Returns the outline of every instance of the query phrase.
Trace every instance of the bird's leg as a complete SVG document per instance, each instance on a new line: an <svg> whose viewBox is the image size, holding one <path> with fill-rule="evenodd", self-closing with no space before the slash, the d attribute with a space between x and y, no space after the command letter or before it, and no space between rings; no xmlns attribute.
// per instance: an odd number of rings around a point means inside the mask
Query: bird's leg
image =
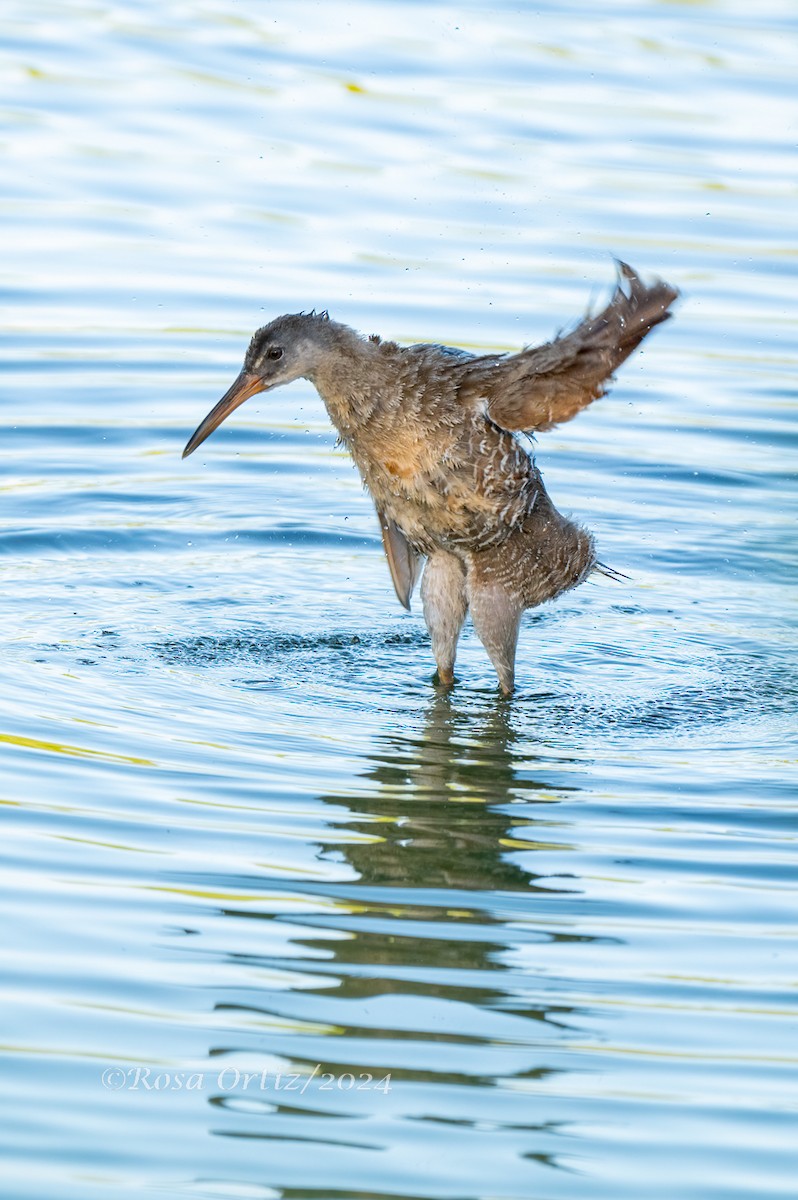
<svg viewBox="0 0 798 1200"><path fill-rule="evenodd" d="M448 686L453 683L453 672L459 635L465 618L467 608L464 565L456 556L442 551L436 551L427 560L421 584L421 593L425 621L431 638L433 651L441 684Z"/></svg>
<svg viewBox="0 0 798 1200"><path fill-rule="evenodd" d="M473 625L477 635L485 648L496 671L504 695L510 695L514 688L515 659L518 634L523 607L519 600L511 595L500 585L476 580L469 576L467 592Z"/></svg>

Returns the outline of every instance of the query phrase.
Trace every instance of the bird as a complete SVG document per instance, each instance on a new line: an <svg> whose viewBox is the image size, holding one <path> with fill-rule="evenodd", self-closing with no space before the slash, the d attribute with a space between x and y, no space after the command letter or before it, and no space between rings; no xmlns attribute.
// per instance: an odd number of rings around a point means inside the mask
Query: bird
<svg viewBox="0 0 798 1200"><path fill-rule="evenodd" d="M504 696L514 691L518 635L522 613L582 583L593 570L616 578L619 574L598 561L593 535L554 508L526 439L566 421L606 393L612 375L654 327L668 319L679 291L660 279L647 286L630 266L617 260L618 280L607 306L546 343L511 353L473 354L459 348L428 343L401 345L376 335L366 336L316 310L279 316L253 334L238 377L188 440L182 457L190 455L240 405L250 397L304 377L316 388L374 503L397 600L407 609L420 574L422 608L437 669L436 684L452 687L458 641L467 613L495 671Z"/></svg>

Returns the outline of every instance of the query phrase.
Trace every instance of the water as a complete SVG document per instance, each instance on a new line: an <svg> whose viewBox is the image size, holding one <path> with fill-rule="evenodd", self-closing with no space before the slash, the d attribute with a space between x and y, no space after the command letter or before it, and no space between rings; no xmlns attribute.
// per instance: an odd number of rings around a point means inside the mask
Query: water
<svg viewBox="0 0 798 1200"><path fill-rule="evenodd" d="M796 1044L795 524L796 14L788 2L515 6L271 3L21 5L5 12L0 85L4 160L1 737L3 942L3 1196L13 1200L131 1196L378 1200L727 1200L795 1196ZM538 461L555 502L596 531L601 557L632 579L586 586L524 619L515 699L501 702L484 652L466 630L455 691L436 695L422 619L395 604L372 510L312 388L303 383L250 401L187 462L179 460L187 436L236 375L250 331L275 314L315 306L369 333L495 349L547 338L610 288L613 253L680 286L678 316L623 368L610 398L538 441Z"/></svg>

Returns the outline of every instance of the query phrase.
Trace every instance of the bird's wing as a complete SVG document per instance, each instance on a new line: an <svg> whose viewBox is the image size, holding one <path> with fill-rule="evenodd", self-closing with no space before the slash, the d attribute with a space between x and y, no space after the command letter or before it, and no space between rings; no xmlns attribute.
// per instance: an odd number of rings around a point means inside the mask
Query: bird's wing
<svg viewBox="0 0 798 1200"><path fill-rule="evenodd" d="M415 551L396 524L378 509L377 513L382 534L383 544L396 594L401 604L410 611L410 600L422 566L422 556Z"/></svg>
<svg viewBox="0 0 798 1200"><path fill-rule="evenodd" d="M572 332L558 337L550 343L506 357L485 357L463 365L463 382L460 390L461 398L467 402L487 401L487 416L498 426L509 431L543 431L572 418L582 409L604 394L612 373L630 355L652 328L670 317L669 308L678 296L678 291L660 280L647 287L632 268L619 262L619 281L611 300L603 311L594 316L587 316Z"/></svg>

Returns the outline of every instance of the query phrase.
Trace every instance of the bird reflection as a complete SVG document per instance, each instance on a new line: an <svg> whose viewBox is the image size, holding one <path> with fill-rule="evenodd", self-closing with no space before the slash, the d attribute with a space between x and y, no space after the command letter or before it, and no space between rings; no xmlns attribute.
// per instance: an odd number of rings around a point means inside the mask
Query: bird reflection
<svg viewBox="0 0 798 1200"><path fill-rule="evenodd" d="M531 1187L537 1171L567 1170L564 1122L545 1100L551 1077L561 1071L555 1050L578 1010L549 994L529 968L512 962L517 946L590 939L547 917L546 904L555 893L551 882L537 876L508 853L523 844L511 832L536 823L533 805L543 803L550 824L551 784L531 777L529 744L518 708L500 699L457 701L449 691L438 693L423 713L377 738L363 762L369 792L323 795L334 831L320 847L320 855L347 867L333 880L298 885L311 903L300 913L289 906L282 918L293 926L290 956L247 954L247 967L265 969L264 983L253 987L251 977L215 1007L230 1033L210 1051L215 1060L262 1063L272 1054L280 1069L306 1081L317 1073L337 1079L390 1075L395 1118L404 1122L405 1137L423 1136L415 1122L431 1123L448 1154L477 1136L489 1157L496 1139L513 1144L509 1167ZM213 1104L225 1107L224 1136L273 1143L290 1137L354 1157L387 1147L367 1118L377 1102L354 1094L322 1091L314 1083L306 1093L269 1096L269 1104L242 1115L231 1098L215 1096ZM297 972L297 987L269 986L269 970ZM222 910L235 926L256 916L249 907ZM274 921L272 906L260 919Z"/></svg>
<svg viewBox="0 0 798 1200"><path fill-rule="evenodd" d="M514 759L529 756L521 749L510 706L497 696L475 711L462 709L449 691L442 691L428 704L422 729L407 731L397 728L379 738L364 775L376 785L367 805L369 816L359 827L370 842L347 846L346 856L364 883L413 887L479 890L528 889L535 884L528 871L508 860L502 849L514 820L505 806L535 797L546 784L518 776ZM374 816L384 819L375 829ZM329 797L340 805L341 797Z"/></svg>

